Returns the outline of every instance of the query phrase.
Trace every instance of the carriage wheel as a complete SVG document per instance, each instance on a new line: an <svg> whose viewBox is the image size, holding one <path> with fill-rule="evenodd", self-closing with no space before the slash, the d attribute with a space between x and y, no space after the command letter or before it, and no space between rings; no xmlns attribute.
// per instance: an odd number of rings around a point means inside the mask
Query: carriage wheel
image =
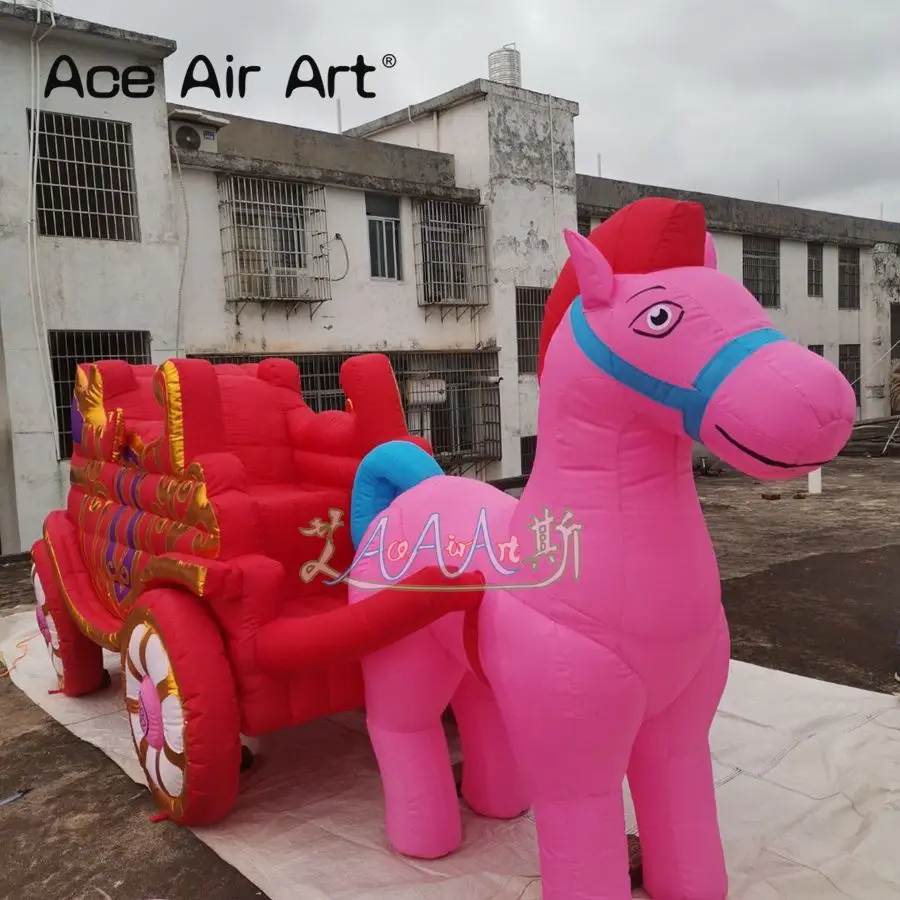
<svg viewBox="0 0 900 900"><path fill-rule="evenodd" d="M36 567L32 565L32 578L36 601L36 615L38 627L47 647L51 662L57 677L59 688L63 687L64 668L58 632L55 620L47 605L46 595L39 576L36 571Z"/></svg>
<svg viewBox="0 0 900 900"><path fill-rule="evenodd" d="M58 690L69 696L79 696L90 693L109 684L109 675L103 667L102 649L81 633L57 596L48 596L36 567L32 564L31 575L36 604L35 611L38 628L44 640L56 676Z"/></svg>
<svg viewBox="0 0 900 900"><path fill-rule="evenodd" d="M241 764L238 705L232 675L219 630L195 598L179 591L163 589L149 592L129 615L122 635L122 665L125 699L134 745L149 788L161 810L173 820L186 825L208 825L226 816L236 801Z"/></svg>

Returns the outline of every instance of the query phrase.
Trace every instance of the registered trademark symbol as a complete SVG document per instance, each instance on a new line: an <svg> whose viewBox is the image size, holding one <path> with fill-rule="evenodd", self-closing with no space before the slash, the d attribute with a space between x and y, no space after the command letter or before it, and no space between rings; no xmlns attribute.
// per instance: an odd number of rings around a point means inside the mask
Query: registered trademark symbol
<svg viewBox="0 0 900 900"><path fill-rule="evenodd" d="M392 54L385 54L382 59L382 65L387 68L392 68L396 66L397 61L396 57Z"/></svg>

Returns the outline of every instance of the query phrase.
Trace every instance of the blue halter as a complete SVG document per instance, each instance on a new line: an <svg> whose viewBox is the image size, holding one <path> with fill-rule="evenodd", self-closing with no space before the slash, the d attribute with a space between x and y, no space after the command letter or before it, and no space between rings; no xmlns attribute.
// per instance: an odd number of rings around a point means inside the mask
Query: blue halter
<svg viewBox="0 0 900 900"><path fill-rule="evenodd" d="M728 376L750 356L763 347L788 338L774 328L759 328L733 339L720 348L706 364L696 377L691 388L684 388L659 379L639 369L615 353L589 328L580 294L571 305L570 319L576 343L590 361L611 377L640 394L665 406L682 412L685 432L695 440L699 441L700 428L708 405L714 394Z"/></svg>

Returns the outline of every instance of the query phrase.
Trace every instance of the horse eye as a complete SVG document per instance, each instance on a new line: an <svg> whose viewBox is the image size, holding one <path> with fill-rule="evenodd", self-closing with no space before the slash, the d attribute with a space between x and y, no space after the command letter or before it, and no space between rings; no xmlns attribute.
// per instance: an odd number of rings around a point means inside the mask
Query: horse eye
<svg viewBox="0 0 900 900"><path fill-rule="evenodd" d="M684 313L683 308L678 304L671 301L667 301L654 304L637 315L630 325L636 334L644 336L658 338L666 336L679 324Z"/></svg>

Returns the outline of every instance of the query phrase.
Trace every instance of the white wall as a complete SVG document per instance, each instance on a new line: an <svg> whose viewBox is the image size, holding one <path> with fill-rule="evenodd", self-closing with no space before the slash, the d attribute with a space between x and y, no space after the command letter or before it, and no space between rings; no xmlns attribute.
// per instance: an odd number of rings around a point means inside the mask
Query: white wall
<svg viewBox="0 0 900 900"><path fill-rule="evenodd" d="M135 64L153 64L158 91L149 99L80 99L73 90L58 90L40 104L46 110L131 122L142 240L138 243L39 237L37 255L47 328L88 329L145 329L151 332L155 354L165 356L174 345L178 250L172 202L163 67L142 57L140 47L104 41L100 43L59 31L41 43L41 84L57 54L69 53L83 69L101 62L121 68ZM0 207L0 270L3 274L3 288L0 292L0 327L4 344L5 384L8 390L12 469L6 468L0 476L15 482L16 510L5 504L0 512L0 539L5 553L28 548L39 536L46 511L63 504L68 485L68 465L57 461L57 441L42 373L42 360L47 354L46 336L34 332L29 284L28 229L29 141L26 114L31 99L29 31L0 30L0 168L3 201Z"/></svg>
<svg viewBox="0 0 900 900"><path fill-rule="evenodd" d="M226 310L226 302L216 174L208 170L182 169L190 219L190 228L183 305L185 348L187 352L276 353L418 349L425 350L471 348L478 339L477 323L449 315L442 324L439 314L426 315L417 303L411 201L401 198L402 281L372 279L364 191L327 186L325 194L331 281L331 299L314 310L302 305L287 316L285 309L274 304L263 317L263 307L253 304ZM184 233L180 183L176 185L179 230ZM333 236L340 233L345 251Z"/></svg>

